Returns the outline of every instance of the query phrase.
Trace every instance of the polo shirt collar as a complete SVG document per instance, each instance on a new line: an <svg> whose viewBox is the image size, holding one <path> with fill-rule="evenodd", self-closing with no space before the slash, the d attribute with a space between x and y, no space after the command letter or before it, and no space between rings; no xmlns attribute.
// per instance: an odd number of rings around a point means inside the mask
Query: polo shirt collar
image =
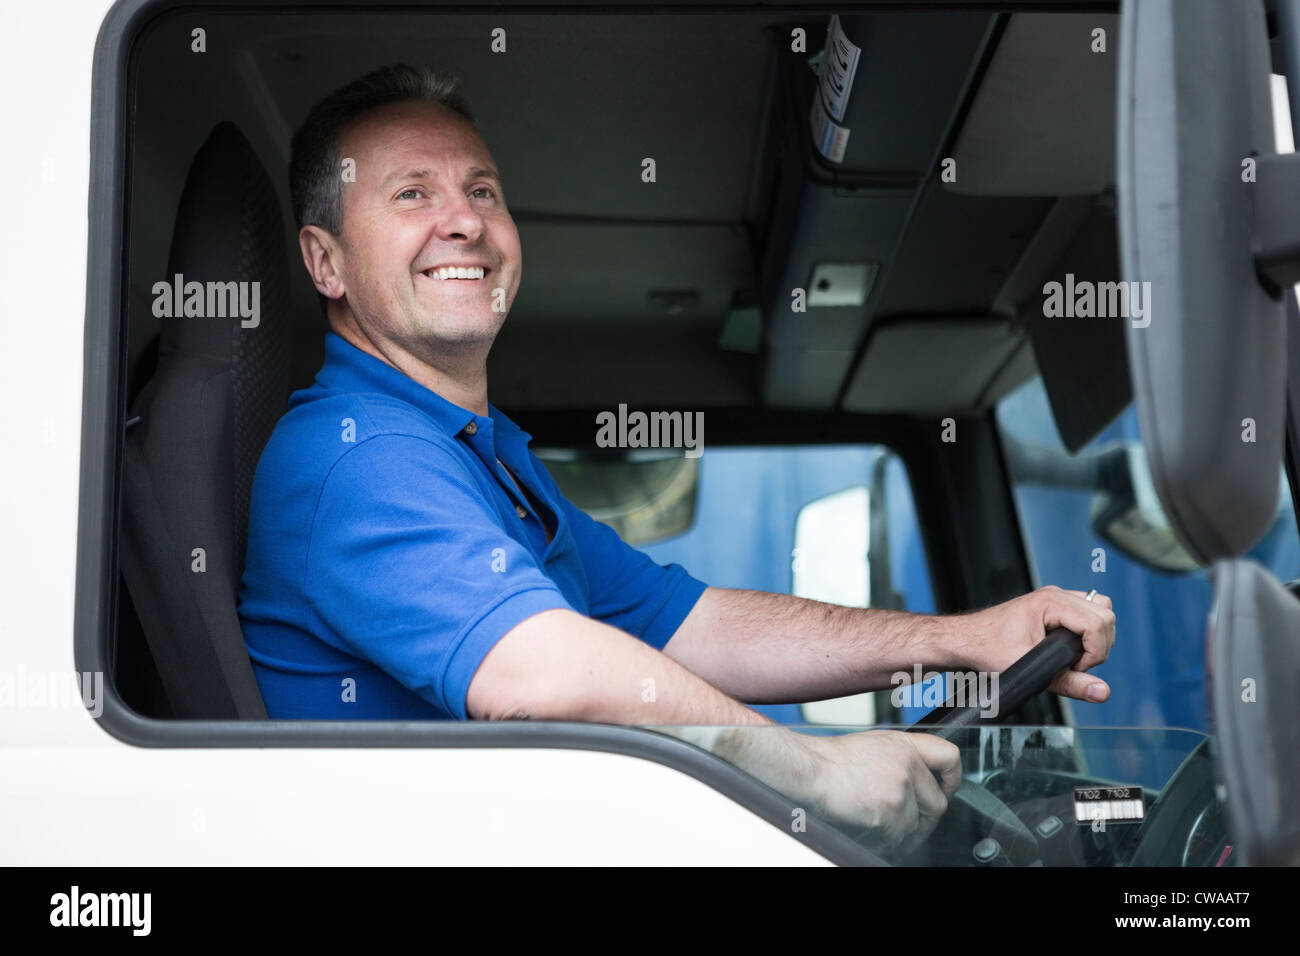
<svg viewBox="0 0 1300 956"><path fill-rule="evenodd" d="M513 443L522 438L525 444L533 438L489 402L489 416L485 418L451 402L417 382L387 363L363 351L331 330L325 336L325 362L316 377L317 383L326 388L346 392L375 392L397 398L414 406L430 417L438 427L450 436L457 436L473 421L479 430L491 433L494 425L500 439Z"/></svg>

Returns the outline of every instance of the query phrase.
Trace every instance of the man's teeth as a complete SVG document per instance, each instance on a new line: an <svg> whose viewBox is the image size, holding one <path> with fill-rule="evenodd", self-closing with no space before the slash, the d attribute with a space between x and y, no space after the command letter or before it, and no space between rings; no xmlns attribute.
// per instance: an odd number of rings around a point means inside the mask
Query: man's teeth
<svg viewBox="0 0 1300 956"><path fill-rule="evenodd" d="M425 275L436 279L480 279L484 277L485 271L483 267L446 267L438 269L425 270Z"/></svg>

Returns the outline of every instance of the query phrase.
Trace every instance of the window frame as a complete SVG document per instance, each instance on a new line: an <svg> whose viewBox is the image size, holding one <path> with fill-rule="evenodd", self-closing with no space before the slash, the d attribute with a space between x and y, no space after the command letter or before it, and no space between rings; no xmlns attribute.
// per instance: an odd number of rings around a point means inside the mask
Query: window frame
<svg viewBox="0 0 1300 956"><path fill-rule="evenodd" d="M120 0L108 13L97 36L92 74L87 266L74 623L74 657L77 670L107 673L103 713L98 720L106 733L134 747L543 748L594 750L648 759L692 776L838 864L879 865L883 861L817 817L807 820L806 832L790 833L791 800L725 761L681 740L642 728L565 722L231 721L190 721L147 718L124 703L111 676L110 638L117 624L118 542L127 378L126 283L131 138L128 120L136 42L160 15L189 6L176 0ZM910 477L937 610L987 601L990 584L968 580L961 556L949 556L959 544L937 550L933 542L969 528L962 516L962 482L954 478L954 468L976 467L981 475L1000 474L995 435L988 430L989 418L970 420L979 438L950 458L938 441L938 424L895 416L720 409L709 411L711 442L722 445L794 443L884 443L901 457ZM517 419L547 445L591 439L591 411L520 414ZM338 0L280 0L277 9L365 10L356 3ZM513 5L528 12L581 12L588 4L523 0ZM399 0L385 7L468 9L465 3ZM661 11L663 4L605 0L599 5L636 12ZM235 0L212 8L253 10L266 4L253 0ZM1011 503L1009 483L980 493ZM1028 570L1017 528L1007 531L1017 536L1024 580ZM723 0L717 9L739 9L745 4Z"/></svg>

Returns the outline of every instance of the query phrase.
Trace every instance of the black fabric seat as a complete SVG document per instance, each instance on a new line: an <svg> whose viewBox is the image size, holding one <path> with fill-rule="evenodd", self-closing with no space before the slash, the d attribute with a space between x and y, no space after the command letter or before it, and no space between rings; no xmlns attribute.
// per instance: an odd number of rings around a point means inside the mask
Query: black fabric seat
<svg viewBox="0 0 1300 956"><path fill-rule="evenodd" d="M121 571L172 716L201 719L264 719L267 715L250 664L236 612L237 586L243 568L252 481L259 455L288 401L288 272L279 205L273 185L248 141L233 123L225 122L215 127L191 164L179 207L165 282L180 274L186 281L260 283L259 325L243 328L240 317L162 317L156 370L129 410L123 463Z"/></svg>

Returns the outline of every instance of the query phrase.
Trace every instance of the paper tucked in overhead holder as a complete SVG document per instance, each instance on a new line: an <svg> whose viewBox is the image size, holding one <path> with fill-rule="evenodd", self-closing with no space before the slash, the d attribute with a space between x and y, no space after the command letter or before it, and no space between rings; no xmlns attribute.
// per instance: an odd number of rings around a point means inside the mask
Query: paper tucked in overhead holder
<svg viewBox="0 0 1300 956"><path fill-rule="evenodd" d="M848 38L838 15L832 15L830 23L820 75L819 90L827 111L832 119L843 121L862 49Z"/></svg>
<svg viewBox="0 0 1300 956"><path fill-rule="evenodd" d="M834 122L828 115L819 96L814 96L810 118L810 127L814 145L822 156L832 162L841 163L844 159L851 130Z"/></svg>
<svg viewBox="0 0 1300 956"><path fill-rule="evenodd" d="M844 120L862 49L848 38L837 15L832 15L820 67L819 80L810 115L810 125L813 141L820 154L832 162L839 163L843 161L851 129L838 122Z"/></svg>

